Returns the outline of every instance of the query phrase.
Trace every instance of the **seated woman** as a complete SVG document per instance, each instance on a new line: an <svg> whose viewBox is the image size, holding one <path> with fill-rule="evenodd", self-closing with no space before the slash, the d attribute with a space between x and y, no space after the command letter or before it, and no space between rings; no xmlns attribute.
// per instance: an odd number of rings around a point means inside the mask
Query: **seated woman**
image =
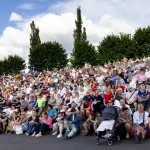
<svg viewBox="0 0 150 150"><path fill-rule="evenodd" d="M119 132L120 130L120 135L124 136L124 133L126 133L126 138L129 138L129 134L131 127L132 121L132 117L128 107L123 107L120 112L119 115L119 130L120 128ZM122 130L123 133L121 133Z"/></svg>
<svg viewBox="0 0 150 150"><path fill-rule="evenodd" d="M20 124L24 132L26 132L28 128L28 117L26 112L21 112L21 116L19 117L21 117L20 122Z"/></svg>
<svg viewBox="0 0 150 150"><path fill-rule="evenodd" d="M89 102L87 101L83 101L82 105L81 106L81 111L83 120L86 120L90 115L91 111L91 107Z"/></svg>
<svg viewBox="0 0 150 150"><path fill-rule="evenodd" d="M17 112L13 112L11 116L12 117L8 119L8 124L6 128L6 133L12 133L13 132L13 128L15 121L14 121L17 116Z"/></svg>
<svg viewBox="0 0 150 150"><path fill-rule="evenodd" d="M64 118L63 118L63 113L61 113L61 112L57 113L57 116L55 120L57 121L53 124L53 134L52 135L57 135L57 138L61 138L63 136L63 129L64 129L63 121L64 121ZM60 133L58 134L58 132ZM58 135L57 134L58 134Z"/></svg>
<svg viewBox="0 0 150 150"><path fill-rule="evenodd" d="M22 134L23 132L21 125L21 114L19 112L15 112L13 115L11 120L7 128L7 131L15 132L16 134ZM20 130L19 133L18 132L18 127L20 127L19 130Z"/></svg>
<svg viewBox="0 0 150 150"><path fill-rule="evenodd" d="M92 113L89 117L85 122L83 125L85 133L85 136L90 135L91 135L96 132L97 126L97 122L94 114Z"/></svg>
<svg viewBox="0 0 150 150"><path fill-rule="evenodd" d="M28 128L25 134L28 136L29 135L33 134L35 130L38 125L39 121L39 117L37 112L38 111L34 110L33 109L32 114L29 118L28 121L29 123Z"/></svg>
<svg viewBox="0 0 150 150"><path fill-rule="evenodd" d="M48 131L48 130L52 129L52 118L48 116L49 115L45 112L43 112L42 115L43 116L39 118L40 120L40 121L33 134L33 136L38 137L42 136L44 132Z"/></svg>

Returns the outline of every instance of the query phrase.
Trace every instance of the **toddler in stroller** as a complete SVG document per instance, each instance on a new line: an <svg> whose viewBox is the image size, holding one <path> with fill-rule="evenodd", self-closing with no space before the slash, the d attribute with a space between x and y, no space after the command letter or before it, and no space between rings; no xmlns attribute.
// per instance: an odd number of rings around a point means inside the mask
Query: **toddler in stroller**
<svg viewBox="0 0 150 150"><path fill-rule="evenodd" d="M108 144L108 145L112 145L113 143L113 139L115 139L116 138L119 142L120 138L119 133L117 129L117 124L118 112L116 107L114 106L109 106L105 108L102 114L103 121L101 123L97 129L98 138L97 139L97 144L100 144L100 142L102 139L106 139Z"/></svg>

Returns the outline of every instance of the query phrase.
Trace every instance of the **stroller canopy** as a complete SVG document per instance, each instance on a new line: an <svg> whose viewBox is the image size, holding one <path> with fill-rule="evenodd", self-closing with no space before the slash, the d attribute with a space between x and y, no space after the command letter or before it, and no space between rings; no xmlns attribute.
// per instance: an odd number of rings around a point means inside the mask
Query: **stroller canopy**
<svg viewBox="0 0 150 150"><path fill-rule="evenodd" d="M117 110L118 109L114 106L109 106L105 108L102 114L103 119L106 120L116 120L118 115Z"/></svg>

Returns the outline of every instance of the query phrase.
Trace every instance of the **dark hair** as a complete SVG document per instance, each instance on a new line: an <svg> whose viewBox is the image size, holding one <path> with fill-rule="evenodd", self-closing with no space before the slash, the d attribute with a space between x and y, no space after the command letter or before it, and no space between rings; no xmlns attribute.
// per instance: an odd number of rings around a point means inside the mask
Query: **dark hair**
<svg viewBox="0 0 150 150"><path fill-rule="evenodd" d="M141 102L138 102L138 105L143 105L143 106L145 105Z"/></svg>
<svg viewBox="0 0 150 150"><path fill-rule="evenodd" d="M47 112L43 112L43 114L48 116L48 113Z"/></svg>
<svg viewBox="0 0 150 150"><path fill-rule="evenodd" d="M128 110L128 107L124 107L120 110L124 111Z"/></svg>
<svg viewBox="0 0 150 150"><path fill-rule="evenodd" d="M48 107L52 109L53 109L53 106L49 104Z"/></svg>

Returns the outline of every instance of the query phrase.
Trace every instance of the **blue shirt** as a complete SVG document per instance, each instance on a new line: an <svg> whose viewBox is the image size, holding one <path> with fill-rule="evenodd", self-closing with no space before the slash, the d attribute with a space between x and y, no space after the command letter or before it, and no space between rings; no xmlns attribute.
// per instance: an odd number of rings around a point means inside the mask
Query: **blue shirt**
<svg viewBox="0 0 150 150"><path fill-rule="evenodd" d="M57 114L57 110L55 109L51 109L53 110L48 110L47 114L48 112L48 116L53 117Z"/></svg>

